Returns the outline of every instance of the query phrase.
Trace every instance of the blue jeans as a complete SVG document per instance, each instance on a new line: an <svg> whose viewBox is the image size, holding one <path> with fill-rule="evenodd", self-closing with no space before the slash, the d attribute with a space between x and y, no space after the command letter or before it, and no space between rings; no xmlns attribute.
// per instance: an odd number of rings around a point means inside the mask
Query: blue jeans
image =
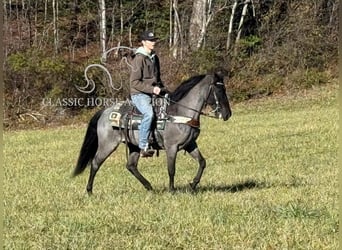
<svg viewBox="0 0 342 250"><path fill-rule="evenodd" d="M146 149L148 146L148 139L154 114L153 112L152 103L152 99L149 95L141 93L137 94L135 94L131 96L132 101L139 111L142 113L143 117L140 125L139 134L139 148L142 149Z"/></svg>

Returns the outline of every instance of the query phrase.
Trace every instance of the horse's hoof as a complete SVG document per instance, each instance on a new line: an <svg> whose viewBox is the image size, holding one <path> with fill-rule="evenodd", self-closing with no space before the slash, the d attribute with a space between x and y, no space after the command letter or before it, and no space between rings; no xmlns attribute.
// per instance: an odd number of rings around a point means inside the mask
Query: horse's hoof
<svg viewBox="0 0 342 250"><path fill-rule="evenodd" d="M192 191L196 191L196 188L197 184L193 183L189 183L190 187L191 187Z"/></svg>

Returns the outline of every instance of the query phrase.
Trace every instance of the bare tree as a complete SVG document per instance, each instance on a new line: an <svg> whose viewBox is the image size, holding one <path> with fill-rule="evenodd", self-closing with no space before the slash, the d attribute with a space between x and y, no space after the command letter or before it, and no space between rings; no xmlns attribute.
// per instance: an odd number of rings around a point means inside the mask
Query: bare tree
<svg viewBox="0 0 342 250"><path fill-rule="evenodd" d="M106 53L106 11L105 0L99 0L99 7L100 25L100 40L101 54L101 58L103 62L106 62L107 58L105 51Z"/></svg>
<svg viewBox="0 0 342 250"><path fill-rule="evenodd" d="M53 16L53 26L54 42L55 54L59 53L58 52L58 46L59 41L58 34L58 24L57 26L58 18L58 0L52 0Z"/></svg>
<svg viewBox="0 0 342 250"><path fill-rule="evenodd" d="M201 39L202 36L205 28L206 18L206 8L207 0L194 0L193 2L192 13L190 21L189 34L189 46L191 50L197 50L201 45L202 40Z"/></svg>
<svg viewBox="0 0 342 250"><path fill-rule="evenodd" d="M38 34L37 30L38 20L38 1L35 1L35 8L34 23L34 36L33 43L36 47L37 46Z"/></svg>
<svg viewBox="0 0 342 250"><path fill-rule="evenodd" d="M213 0L194 0L190 22L189 35L189 45L192 50L196 50L200 48L203 44L207 31L207 29L210 23L217 14L228 7L228 1L226 1L220 5L213 6Z"/></svg>
<svg viewBox="0 0 342 250"><path fill-rule="evenodd" d="M7 11L7 6L5 5L7 5L6 1L3 1L3 16L4 14L3 22L4 38L9 36L7 35L10 33L8 29L9 25L8 24L8 17L9 15ZM8 49L6 44L5 42L4 51L4 55L6 59L7 57L7 52L8 54L7 49Z"/></svg>
<svg viewBox="0 0 342 250"><path fill-rule="evenodd" d="M230 47L231 43L231 38L232 34L233 24L235 13L236 8L238 3L238 0L235 0L233 5L232 8L230 19L229 26L228 34L227 36L226 49L227 51Z"/></svg>
<svg viewBox="0 0 342 250"><path fill-rule="evenodd" d="M170 0L170 38L169 42L170 50L172 54L173 58L177 58L179 54L181 59L182 57L182 44L183 46L182 31L181 24L179 19L178 8L178 0ZM178 48L179 49L181 50L179 52Z"/></svg>
<svg viewBox="0 0 342 250"><path fill-rule="evenodd" d="M241 35L242 27L244 20L245 17L247 12L248 6L251 2L251 0L245 0L244 5L241 16L238 28L238 32L236 38L236 43L238 43L240 39Z"/></svg>
<svg viewBox="0 0 342 250"><path fill-rule="evenodd" d="M122 0L119 0L120 17L120 37L119 37L117 46L119 47L121 44L122 38L123 40L124 24L124 20L123 5ZM115 52L117 56L118 53L118 50Z"/></svg>
<svg viewBox="0 0 342 250"><path fill-rule="evenodd" d="M170 0L169 7L169 48L171 49L173 42L172 35L173 37L173 0Z"/></svg>
<svg viewBox="0 0 342 250"><path fill-rule="evenodd" d="M112 42L113 44L115 33L115 13L116 5L115 7L116 1L113 0L112 2L112 6L111 21L111 30L109 40L110 45Z"/></svg>

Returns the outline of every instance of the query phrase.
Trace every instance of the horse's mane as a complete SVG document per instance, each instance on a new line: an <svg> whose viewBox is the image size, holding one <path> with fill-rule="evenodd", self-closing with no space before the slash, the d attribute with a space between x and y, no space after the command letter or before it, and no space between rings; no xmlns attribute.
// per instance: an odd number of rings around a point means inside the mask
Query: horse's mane
<svg viewBox="0 0 342 250"><path fill-rule="evenodd" d="M177 102L181 100L193 87L203 79L206 75L198 75L190 78L181 83L169 96L172 101Z"/></svg>

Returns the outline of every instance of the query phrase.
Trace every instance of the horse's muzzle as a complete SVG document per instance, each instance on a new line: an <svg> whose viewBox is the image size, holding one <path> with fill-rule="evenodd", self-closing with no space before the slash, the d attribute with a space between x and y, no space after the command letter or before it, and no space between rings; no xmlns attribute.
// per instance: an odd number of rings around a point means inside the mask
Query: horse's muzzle
<svg viewBox="0 0 342 250"><path fill-rule="evenodd" d="M226 121L231 117L232 113L231 112L227 112L227 113L223 115L222 113L219 114L219 118L222 119L224 120L222 121Z"/></svg>

